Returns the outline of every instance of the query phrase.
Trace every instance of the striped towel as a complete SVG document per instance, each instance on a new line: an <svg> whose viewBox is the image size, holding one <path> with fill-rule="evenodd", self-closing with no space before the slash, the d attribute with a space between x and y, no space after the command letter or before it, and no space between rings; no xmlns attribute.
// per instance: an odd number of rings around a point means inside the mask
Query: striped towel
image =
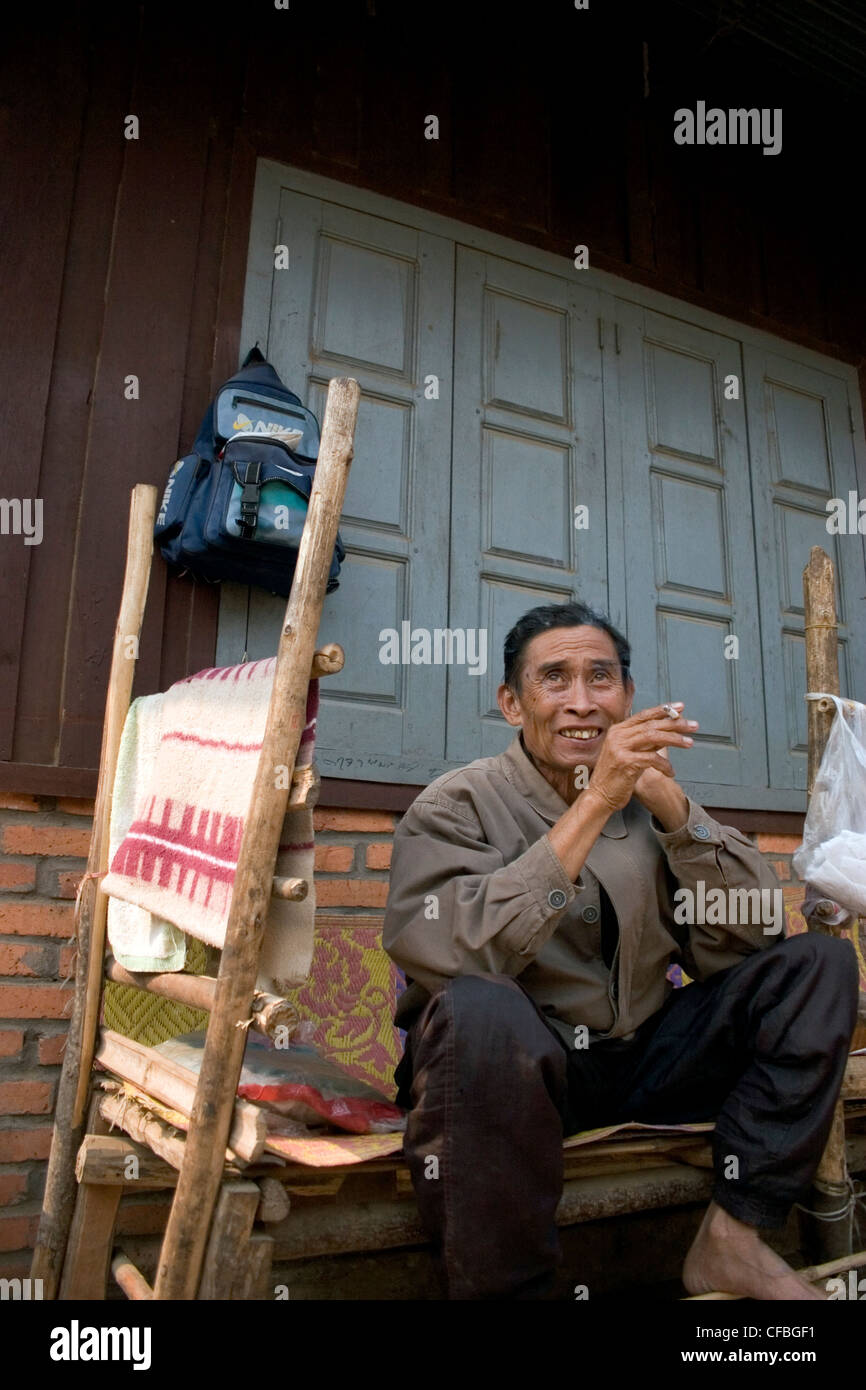
<svg viewBox="0 0 866 1390"><path fill-rule="evenodd" d="M131 704L123 728L111 800L109 847L111 860L124 840L133 821L142 785L147 781L158 751L163 707L167 695L160 693L136 698ZM133 904L110 896L107 909L107 934L115 959L126 969L133 972L170 972L183 970L186 956L186 937L180 929Z"/></svg>
<svg viewBox="0 0 866 1390"><path fill-rule="evenodd" d="M154 763L137 799L134 817L102 883L106 894L130 902L215 947L223 946L239 852L263 739L276 662L274 657L233 667L208 669L175 684L165 693L159 744ZM307 979L312 957L314 911L312 807L289 811L284 822L276 868L277 875L306 878L311 886L307 897L301 904L271 899L260 962L259 988L282 991ZM319 693L317 680L309 681L305 724L295 766L312 764ZM288 780L290 769L274 769L274 775Z"/></svg>

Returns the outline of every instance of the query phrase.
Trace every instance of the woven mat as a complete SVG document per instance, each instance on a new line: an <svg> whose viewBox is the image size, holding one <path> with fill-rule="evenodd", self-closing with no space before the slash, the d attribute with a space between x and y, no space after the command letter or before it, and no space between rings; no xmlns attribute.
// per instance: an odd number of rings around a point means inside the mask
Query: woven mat
<svg viewBox="0 0 866 1390"><path fill-rule="evenodd" d="M184 1033L207 1028L210 1013L131 987L127 987L108 981L104 987L103 1018L105 1026L147 1046L153 1046ZM197 975L206 974L208 953L204 943L188 937L185 972Z"/></svg>

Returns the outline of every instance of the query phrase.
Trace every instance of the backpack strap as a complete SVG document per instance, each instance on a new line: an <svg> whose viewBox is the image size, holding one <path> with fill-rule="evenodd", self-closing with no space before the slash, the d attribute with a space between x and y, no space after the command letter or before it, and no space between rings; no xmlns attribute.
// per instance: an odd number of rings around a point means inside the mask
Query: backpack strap
<svg viewBox="0 0 866 1390"><path fill-rule="evenodd" d="M239 527L245 539L253 539L256 528L260 501L261 481L261 463L257 461L247 461L242 466L241 476L236 472L236 477L242 488L239 507L240 511Z"/></svg>

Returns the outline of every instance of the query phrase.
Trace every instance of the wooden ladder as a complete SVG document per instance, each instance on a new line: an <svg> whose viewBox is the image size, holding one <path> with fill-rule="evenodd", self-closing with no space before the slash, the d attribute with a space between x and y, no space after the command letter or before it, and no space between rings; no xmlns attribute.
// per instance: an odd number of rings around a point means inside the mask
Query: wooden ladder
<svg viewBox="0 0 866 1390"><path fill-rule="evenodd" d="M305 723L309 680L340 669L343 653L335 647L314 651L352 455L360 388L352 378L335 378L330 381L318 462L279 643L265 731L240 851L217 978L184 975L130 976L109 960L108 978L187 1002L210 1013L200 1073L188 1100L188 1132L184 1140L160 1118L160 1103L182 1110L177 1091L151 1097L148 1089L157 1070L158 1054L102 1030L99 1055L109 1063L118 1048L138 1062L143 1105L109 1091L91 1096L105 960L107 900L99 881L107 869L111 802L121 734L131 695L134 668L129 639L140 634L149 580L157 491L141 484L132 493L127 563L113 649L90 852L76 907L77 963L72 1015L58 1092L51 1155L30 1277L42 1279L44 1298L104 1298L108 1268L128 1297L167 1300L262 1296L270 1274L270 1237L252 1233L253 1221L263 1199L262 1188L226 1159L255 1157L263 1145L264 1115L236 1097L249 1025L270 1034L287 1019L288 1002L256 992L258 961L271 894L303 898L307 884L273 877L286 808L310 803L312 768L292 781L275 776L275 768L294 768ZM143 1187L176 1185L153 1288L122 1253L113 1254L114 1223L124 1183L124 1166L132 1156ZM124 1128L138 1140L102 1138L125 1109ZM177 1172L164 1179L166 1163Z"/></svg>

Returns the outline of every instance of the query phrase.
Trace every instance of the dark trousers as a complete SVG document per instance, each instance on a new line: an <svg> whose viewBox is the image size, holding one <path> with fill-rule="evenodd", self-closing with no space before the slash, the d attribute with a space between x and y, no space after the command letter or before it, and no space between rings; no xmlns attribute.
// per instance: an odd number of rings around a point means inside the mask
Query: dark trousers
<svg viewBox="0 0 866 1390"><path fill-rule="evenodd" d="M555 1214L563 1190L563 1135L616 1122L678 1123L713 1120L714 1200L742 1222L771 1228L783 1225L793 1203L807 1194L829 1133L857 1015L858 967L854 949L848 941L809 933L785 939L702 982L677 989L631 1039L602 1039L585 1048L569 1049L517 981L494 973L457 977L432 996L408 1031L405 1054L396 1071L400 1104L411 1106L404 1146L421 1215L436 1250L449 1299L539 1298L551 1288L560 1253Z"/></svg>

